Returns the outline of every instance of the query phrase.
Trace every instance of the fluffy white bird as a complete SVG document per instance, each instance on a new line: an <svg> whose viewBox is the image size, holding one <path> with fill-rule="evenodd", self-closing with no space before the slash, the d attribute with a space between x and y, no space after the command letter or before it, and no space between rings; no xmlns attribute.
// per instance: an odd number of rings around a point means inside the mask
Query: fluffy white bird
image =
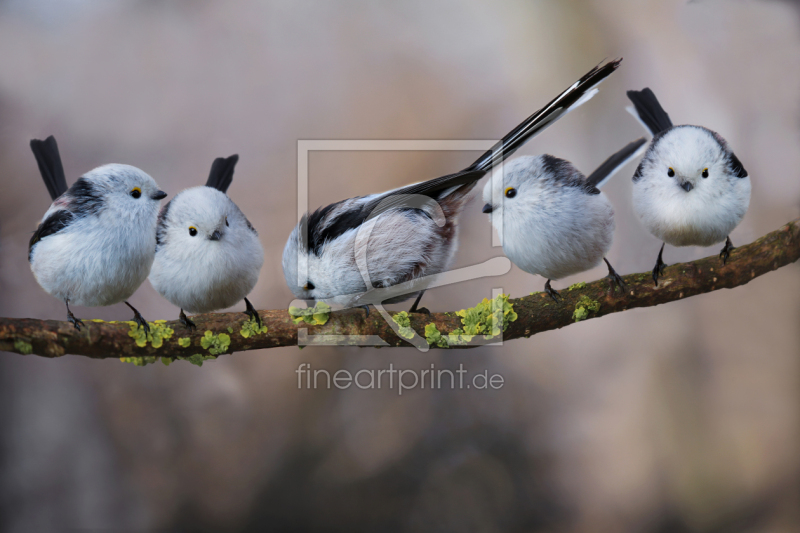
<svg viewBox="0 0 800 533"><path fill-rule="evenodd" d="M518 157L495 171L483 190L484 204L483 213L490 213L490 219L502 239L504 253L513 263L526 272L546 277L545 290L557 303L559 295L551 286L551 280L556 280L588 270L605 261L610 282L624 290L623 282L606 258L612 243L615 225L613 208L600 187L623 166L636 157L647 141L643 138L629 144L609 158L587 178L568 161L548 155Z"/></svg>
<svg viewBox="0 0 800 533"><path fill-rule="evenodd" d="M639 91L628 91L627 95L634 105L633 114L654 137L633 177L633 205L636 213L647 230L663 242L652 275L656 286L665 266L662 258L665 242L675 246L707 246L726 241L719 255L724 265L734 248L728 234L741 222L749 206L751 186L747 171L725 141L718 133L701 126L686 125L674 126L650 88Z"/></svg>
<svg viewBox="0 0 800 533"><path fill-rule="evenodd" d="M231 307L243 299L246 305L246 314L262 325L260 316L246 297L256 285L262 265L264 253L257 232L239 208L226 194L239 156L235 155L226 158L218 158L213 162L206 186L192 187L181 192L162 208L158 218L156 255L150 278L153 288L180 309L180 320L188 329L196 329L195 325L184 312L203 313Z"/></svg>
<svg viewBox="0 0 800 533"><path fill-rule="evenodd" d="M134 320L149 332L147 323L138 311L126 301L147 278L154 258L156 225L159 201L167 196L149 175L137 168L121 164L104 165L84 174L68 189L55 137L51 136L44 140L32 140L30 144L37 161L41 175L53 201L30 240L28 256L32 272L43 290L66 303L68 319L78 331L84 323L72 314L68 304L87 306L107 306L123 302L134 311Z"/></svg>
<svg viewBox="0 0 800 533"><path fill-rule="evenodd" d="M529 117L471 165L460 172L369 196L346 199L318 209L301 220L291 233L283 252L283 271L288 286L297 298L323 301L344 306L364 306L368 313L368 304L383 302L380 289L408 283L408 290L405 294L385 300L386 304L417 297L409 312L416 312L419 301L432 277L446 270L454 260L458 239L458 217L469 199L469 193L480 179L534 136L567 113L590 99L597 91L596 86L617 68L621 60L616 60L591 70L541 109Z"/></svg>

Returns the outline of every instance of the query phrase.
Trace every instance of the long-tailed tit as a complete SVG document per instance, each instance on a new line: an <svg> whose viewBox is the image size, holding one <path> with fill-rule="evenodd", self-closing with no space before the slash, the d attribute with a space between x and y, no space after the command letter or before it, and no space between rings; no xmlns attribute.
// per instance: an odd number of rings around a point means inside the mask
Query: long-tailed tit
<svg viewBox="0 0 800 533"><path fill-rule="evenodd" d="M134 311L134 320L149 333L149 327L141 314L126 301L147 278L154 258L156 225L159 201L167 196L151 177L139 169L128 165L112 164L101 166L83 175L68 189L56 141L51 135L45 140L32 140L30 144L37 161L41 175L53 201L30 240L28 257L34 276L45 291L66 303L68 319L78 331L84 323L73 315L69 308L70 303L85 306L106 306L123 302Z"/></svg>
<svg viewBox="0 0 800 533"><path fill-rule="evenodd" d="M433 276L446 270L451 264L457 248L458 217L469 199L469 194L480 178L512 154L527 141L572 109L587 101L597 92L596 86L617 68L621 59L594 68L541 109L530 116L472 164L460 172L369 196L351 198L318 209L310 215L305 215L291 233L283 252L283 271L288 286L297 298L309 300L320 300L346 307L380 302L380 289L412 281L407 293L385 300L389 304L417 297L409 312L416 312L421 297ZM367 295L375 293L376 301L371 301Z"/></svg>
<svg viewBox="0 0 800 533"><path fill-rule="evenodd" d="M662 257L665 242L675 246L707 246L726 241L719 255L724 265L734 248L728 234L740 223L749 206L751 186L747 171L725 141L718 133L701 126L686 125L674 126L652 91L647 87L641 91L628 91L627 95L634 105L632 113L653 135L653 139L633 177L633 203L635 211L648 231L663 242L652 275L656 286L665 266Z"/></svg>
<svg viewBox="0 0 800 533"><path fill-rule="evenodd" d="M151 285L165 298L180 308L180 320L188 329L196 329L194 322L187 318L184 311L191 313L203 313L231 307L244 298L246 313L261 325L261 318L246 296L251 292L257 282L264 258L264 252L255 229L235 203L225 193L232 180L238 154L226 158L217 158L213 163L206 185L190 188L180 192L162 208L158 218L156 255L150 277Z"/></svg>
<svg viewBox="0 0 800 533"><path fill-rule="evenodd" d="M494 171L483 192L485 204L482 211L490 214L491 221L501 237L504 253L513 263L526 272L546 277L545 290L557 303L559 295L551 286L551 281L589 270L604 260L607 266L610 283L624 289L624 284L606 258L612 243L614 227L614 214L612 206L600 188L613 174L638 155L646 140L642 138L629 144L609 158L587 177L567 161L548 155L518 157Z"/></svg>

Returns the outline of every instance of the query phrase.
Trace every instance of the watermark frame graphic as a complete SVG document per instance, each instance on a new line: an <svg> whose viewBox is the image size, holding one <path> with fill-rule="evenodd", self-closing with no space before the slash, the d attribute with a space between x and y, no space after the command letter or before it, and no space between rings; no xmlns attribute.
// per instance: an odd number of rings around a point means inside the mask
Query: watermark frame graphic
<svg viewBox="0 0 800 533"><path fill-rule="evenodd" d="M309 212L309 159L312 151L486 151L497 145L498 140L297 140L297 223L301 222L304 215ZM404 283L382 288L374 287L370 280L366 262L366 246L361 246L362 254L356 253L356 263L367 290L358 294L351 295L353 304L346 307L373 305L397 336L400 328L383 307L383 302L397 296L469 280L502 275L510 270L511 262L505 257L495 257L480 264L447 271L434 275L414 279ZM299 328L298 333L298 346L319 345L372 346L388 345L380 337L373 335L308 335L307 328ZM403 201L403 206L424 210L438 226L444 223L441 207L431 198L409 194ZM371 215L358 231L357 241L363 243L368 239L380 210L377 215ZM299 285L308 277L308 264L301 255L306 252L298 246L297 271ZM502 327L501 334L488 340L476 336L472 344L502 345ZM415 334L413 338L406 340L422 352L429 350L427 341ZM502 246L502 235L492 231L492 247ZM304 242L309 242L308 224L300 225L300 231L305 231ZM502 289L492 289L492 303L494 312L495 297L502 293ZM294 300L289 306L305 307L305 300ZM499 202L498 194L493 190L493 203ZM502 173L502 163L494 167Z"/></svg>

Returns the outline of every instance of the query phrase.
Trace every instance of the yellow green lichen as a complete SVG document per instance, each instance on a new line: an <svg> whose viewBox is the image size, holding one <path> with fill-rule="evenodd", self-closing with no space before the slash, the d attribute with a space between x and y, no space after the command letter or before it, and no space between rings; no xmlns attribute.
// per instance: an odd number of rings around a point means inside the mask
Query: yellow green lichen
<svg viewBox="0 0 800 533"><path fill-rule="evenodd" d="M20 339L14 341L14 347L17 352L24 355L28 355L32 353L32 345L29 343Z"/></svg>
<svg viewBox="0 0 800 533"><path fill-rule="evenodd" d="M586 283L584 282L579 282L577 283L572 285L568 287L569 292L570 291L578 289L582 289L586 287Z"/></svg>
<svg viewBox="0 0 800 533"><path fill-rule="evenodd" d="M261 326L255 319L252 318L244 322L240 331L240 335L245 338L249 338L249 337L268 332L268 327L265 325Z"/></svg>
<svg viewBox="0 0 800 533"><path fill-rule="evenodd" d="M312 308L303 309L295 307L290 307L289 312L296 324L303 322L312 325L323 325L328 321L330 312L330 306L320 301Z"/></svg>
<svg viewBox="0 0 800 533"><path fill-rule="evenodd" d="M159 348L163 345L163 341L170 339L174 332L172 328L168 327L165 320L158 320L149 324L150 332L149 334L135 322L131 320L127 322L130 326L129 336L133 338L138 347L146 347L148 340L153 348Z"/></svg>
<svg viewBox="0 0 800 533"><path fill-rule="evenodd" d="M600 309L600 303L592 299L585 295L581 295L576 305L572 318L577 322L588 318L590 312L597 313Z"/></svg>
<svg viewBox="0 0 800 533"><path fill-rule="evenodd" d="M430 323L426 325L425 330L426 341L432 346L434 345L443 348L447 348L451 346L467 344L473 337L472 335L464 335L463 330L459 329L454 330L451 334L442 335L434 323Z"/></svg>
<svg viewBox="0 0 800 533"><path fill-rule="evenodd" d="M444 348L468 343L477 335L483 335L485 339L491 339L507 329L509 323L515 321L518 316L509 300L509 295L501 294L492 300L485 299L475 307L455 312L461 319L463 328L457 328L449 334L442 334L433 322L425 326L425 338L430 345L434 345Z"/></svg>
<svg viewBox="0 0 800 533"><path fill-rule="evenodd" d="M450 347L447 339L443 338L441 334L438 329L434 323L428 323L425 328L425 334L426 340L430 346L435 345L444 348Z"/></svg>
<svg viewBox="0 0 800 533"><path fill-rule="evenodd" d="M202 348L208 350L209 354L194 354L188 357L178 356L174 358L184 360L201 367L204 360L217 359L216 355L227 352L231 342L230 336L224 332L217 335L210 331L206 331L200 342ZM145 339L151 341L153 347L157 348L161 346L164 339L168 339L174 333L172 329L164 326L165 321L157 321L151 325L152 333ZM119 359L123 362L132 363L137 366L144 366L151 363L155 363L158 358L157 356L141 356L139 357L124 357ZM133 328L129 334L141 348L145 346L143 331L141 335L133 335ZM192 342L190 337L184 337L177 340L179 346L186 348L190 346ZM167 366L172 362L173 358L161 357L162 363Z"/></svg>
<svg viewBox="0 0 800 533"><path fill-rule="evenodd" d="M229 334L222 333L215 335L209 330L207 330L201 340L201 346L205 349L212 355L217 355L223 353L225 353L230 345L231 340Z"/></svg>
<svg viewBox="0 0 800 533"><path fill-rule="evenodd" d="M501 293L494 300L484 299L475 307L455 312L462 320L464 336L472 336L482 334L487 339L494 337L507 329L509 323L515 321L519 315L513 310L513 305L508 301L509 296Z"/></svg>
<svg viewBox="0 0 800 533"><path fill-rule="evenodd" d="M414 337L415 331L410 326L410 320L409 316L407 312L403 311L395 314L392 318L395 323L399 326L399 335L406 339L410 339Z"/></svg>
<svg viewBox="0 0 800 533"><path fill-rule="evenodd" d="M90 321L97 323L103 323L105 322L101 319L91 319Z"/></svg>

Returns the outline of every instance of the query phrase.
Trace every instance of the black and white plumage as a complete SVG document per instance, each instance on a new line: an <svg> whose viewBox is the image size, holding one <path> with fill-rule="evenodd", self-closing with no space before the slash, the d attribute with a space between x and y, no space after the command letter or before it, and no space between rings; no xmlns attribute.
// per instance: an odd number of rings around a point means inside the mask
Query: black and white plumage
<svg viewBox="0 0 800 533"><path fill-rule="evenodd" d="M320 300L346 307L381 302L379 293L372 302L368 290L412 282L407 294L389 299L388 303L399 302L418 295L410 311L415 311L421 296L433 276L446 270L451 264L457 248L458 217L469 199L469 194L479 179L512 154L522 145L566 113L587 101L597 92L596 86L617 68L621 59L594 68L541 109L529 117L471 165L460 172L369 196L351 198L323 207L304 217L291 233L283 252L283 271L288 286L296 297L307 300Z"/></svg>
<svg viewBox="0 0 800 533"><path fill-rule="evenodd" d="M609 158L587 177L567 161L548 155L519 157L510 161L495 171L484 187L484 213L489 213L491 221L501 237L504 252L511 261L524 271L548 278L544 289L557 303L558 293L550 286L550 282L591 269L604 260L608 266L610 282L624 289L622 281L606 258L612 243L614 227L614 215L613 208L600 187L621 168L639 155L647 140L642 138L627 145Z"/></svg>
<svg viewBox="0 0 800 533"><path fill-rule="evenodd" d="M647 230L665 243L675 246L707 246L726 241L720 255L724 265L733 249L729 234L741 221L748 209L751 191L750 179L742 164L723 138L717 133L705 127L689 125L674 126L668 115L661 106L652 90L646 88L641 91L628 91L627 95L634 105L632 113L654 137L633 177L633 204L635 211ZM663 243L652 274L656 285L664 267L662 259Z"/></svg>
<svg viewBox="0 0 800 533"><path fill-rule="evenodd" d="M28 257L34 276L45 291L66 303L70 322L79 330L83 323L70 312L69 304L88 306L106 306L124 301L134 312L134 320L149 331L147 324L139 312L126 301L148 276L154 257L156 224L159 201L166 196L151 177L139 169L128 165L112 164L99 167L83 175L68 189L56 141L51 135L45 140L32 140L30 144L41 174L53 201L30 240Z"/></svg>
<svg viewBox="0 0 800 533"><path fill-rule="evenodd" d="M246 313L261 324L261 318L246 296L254 289L263 263L264 253L256 231L239 208L225 193L231 183L238 154L225 158L217 158L213 163L206 185L190 188L180 192L161 210L158 220L156 254L149 280L156 291L181 309L180 318L185 327L192 329L196 326L183 312L202 313L228 308L243 300L246 305Z"/></svg>

